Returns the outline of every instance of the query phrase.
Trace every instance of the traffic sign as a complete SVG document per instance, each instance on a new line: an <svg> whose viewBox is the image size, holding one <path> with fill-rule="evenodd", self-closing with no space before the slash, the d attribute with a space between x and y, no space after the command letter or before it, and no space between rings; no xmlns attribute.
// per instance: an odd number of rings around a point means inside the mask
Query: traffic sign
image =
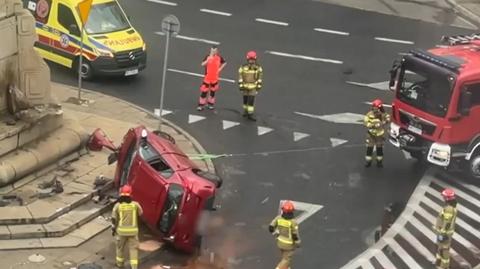
<svg viewBox="0 0 480 269"><path fill-rule="evenodd" d="M78 5L78 9L80 16L81 22L82 20L82 25L85 25L87 22L88 18L92 3L93 0L82 0Z"/></svg>
<svg viewBox="0 0 480 269"><path fill-rule="evenodd" d="M170 14L163 18L161 25L162 31L162 32L166 34L169 33L173 35L177 35L180 31L180 23L177 17L173 15Z"/></svg>

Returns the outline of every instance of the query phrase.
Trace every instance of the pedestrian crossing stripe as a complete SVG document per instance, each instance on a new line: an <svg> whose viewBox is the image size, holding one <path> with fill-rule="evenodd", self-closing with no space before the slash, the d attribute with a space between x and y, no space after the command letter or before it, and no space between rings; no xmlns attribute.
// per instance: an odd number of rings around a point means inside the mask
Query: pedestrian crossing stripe
<svg viewBox="0 0 480 269"><path fill-rule="evenodd" d="M444 205L441 191L446 188L451 188L455 191L458 203L457 207L458 213L456 221L455 232L452 238L451 252L451 268L472 268L480 265L480 233L476 227L480 227L480 188L476 186L453 179L447 177L443 174L429 170L417 187L409 200L405 209L396 221L377 243L345 265L340 269L374 268L378 268L378 265L388 269L403 268L431 268L435 259L436 245L436 235L433 230L437 216Z"/></svg>

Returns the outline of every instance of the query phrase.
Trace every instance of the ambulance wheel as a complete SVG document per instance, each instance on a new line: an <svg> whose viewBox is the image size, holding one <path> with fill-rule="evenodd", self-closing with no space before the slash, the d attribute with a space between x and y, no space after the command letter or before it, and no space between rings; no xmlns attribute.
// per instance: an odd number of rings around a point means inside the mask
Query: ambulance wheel
<svg viewBox="0 0 480 269"><path fill-rule="evenodd" d="M87 81L92 79L94 75L92 66L90 62L87 59L83 58L82 61L82 66L81 71L82 79ZM75 69L78 73L78 66L79 62L78 57L75 62Z"/></svg>

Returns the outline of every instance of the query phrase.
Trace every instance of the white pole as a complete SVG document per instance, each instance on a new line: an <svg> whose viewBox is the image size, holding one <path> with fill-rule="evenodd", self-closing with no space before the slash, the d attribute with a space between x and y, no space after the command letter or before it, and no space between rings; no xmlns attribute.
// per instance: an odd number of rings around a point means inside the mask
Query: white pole
<svg viewBox="0 0 480 269"><path fill-rule="evenodd" d="M168 25L166 37L166 41L165 52L163 70L163 75L161 87L160 105L159 110L159 125L158 130L161 131L162 121L162 116L164 100L164 96L166 77L167 65L169 46L169 42L171 31L171 24L169 21Z"/></svg>

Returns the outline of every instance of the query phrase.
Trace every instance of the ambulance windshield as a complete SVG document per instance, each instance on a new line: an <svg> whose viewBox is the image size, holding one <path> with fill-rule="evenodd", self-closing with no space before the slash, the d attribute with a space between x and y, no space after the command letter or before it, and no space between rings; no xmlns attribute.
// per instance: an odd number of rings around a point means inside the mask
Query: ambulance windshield
<svg viewBox="0 0 480 269"><path fill-rule="evenodd" d="M123 30L130 28L130 25L123 12L119 6L115 1L105 3L93 5L90 11L89 17L85 28L88 34L100 34L113 32Z"/></svg>

